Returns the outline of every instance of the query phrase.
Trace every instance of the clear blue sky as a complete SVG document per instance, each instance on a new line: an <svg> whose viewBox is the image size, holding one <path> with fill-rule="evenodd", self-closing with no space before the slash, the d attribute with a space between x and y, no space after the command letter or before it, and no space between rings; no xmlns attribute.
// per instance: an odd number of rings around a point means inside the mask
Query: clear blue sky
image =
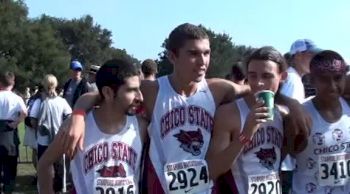
<svg viewBox="0 0 350 194"><path fill-rule="evenodd" d="M76 18L89 14L93 17L95 22L113 32L113 47L126 49L128 53L141 60L148 58L158 58L157 54L162 51L161 44L173 28L182 23L187 22L195 24L202 24L216 32L229 34L232 38L233 43L256 47L268 45L274 46L282 53L289 51L290 46L294 40L301 38L311 38L320 48L338 51L346 59L350 60L350 1L346 0L214 0L123 0L58 0L54 1L34 0L25 0L29 10L29 17L34 18L44 14L67 19Z"/></svg>

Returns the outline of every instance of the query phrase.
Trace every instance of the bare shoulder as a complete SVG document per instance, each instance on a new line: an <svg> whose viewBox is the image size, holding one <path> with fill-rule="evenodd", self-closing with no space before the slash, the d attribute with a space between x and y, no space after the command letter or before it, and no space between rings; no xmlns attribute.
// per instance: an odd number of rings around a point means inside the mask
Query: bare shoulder
<svg viewBox="0 0 350 194"><path fill-rule="evenodd" d="M148 124L149 124L147 120L141 116L136 116L138 121L140 132L142 142L144 143L146 139L147 135L147 130Z"/></svg>
<svg viewBox="0 0 350 194"><path fill-rule="evenodd" d="M231 102L237 98L242 96L246 94L250 91L250 87L247 85L241 85L234 83L234 82L219 78L210 78L212 79L207 79L207 82L210 89L214 97L216 104L219 105Z"/></svg>
<svg viewBox="0 0 350 194"><path fill-rule="evenodd" d="M142 80L141 85L141 91L144 97L155 96L157 94L159 86L158 83L158 81Z"/></svg>
<svg viewBox="0 0 350 194"><path fill-rule="evenodd" d="M207 79L207 83L210 90L214 98L215 102L217 106L221 104L225 101L225 97L232 87L229 82L229 81L223 79L217 78L210 78L212 79Z"/></svg>
<svg viewBox="0 0 350 194"><path fill-rule="evenodd" d="M214 125L218 127L214 127L214 130L223 130L233 132L238 129L240 129L240 115L237 104L234 102L229 102L231 103L224 104L219 106L216 111L214 121Z"/></svg>
<svg viewBox="0 0 350 194"><path fill-rule="evenodd" d="M230 81L220 78L210 78L205 80L207 81L209 87L212 87L214 89L221 88L230 87L231 83L230 85Z"/></svg>
<svg viewBox="0 0 350 194"><path fill-rule="evenodd" d="M153 81L149 80L142 80L141 83L141 90L149 91L149 90L153 91L151 90L157 91L158 89L158 82L157 80Z"/></svg>

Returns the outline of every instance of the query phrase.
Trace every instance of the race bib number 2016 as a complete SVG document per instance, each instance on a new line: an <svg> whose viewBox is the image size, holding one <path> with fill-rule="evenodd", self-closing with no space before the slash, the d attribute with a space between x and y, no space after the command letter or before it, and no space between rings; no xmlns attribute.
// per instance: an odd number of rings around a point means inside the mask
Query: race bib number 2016
<svg viewBox="0 0 350 194"><path fill-rule="evenodd" d="M278 174L274 173L273 174L255 175L248 176L248 194L281 194L281 186Z"/></svg>
<svg viewBox="0 0 350 194"><path fill-rule="evenodd" d="M94 187L95 189L95 194L136 194L136 189L133 177L119 178L121 177L115 178L101 178L96 178Z"/></svg>
<svg viewBox="0 0 350 194"><path fill-rule="evenodd" d="M209 190L211 186L210 184L207 163L203 160L187 160L185 161L177 162L173 163L169 163L164 166L164 172L166 180L168 192L172 194L189 193L197 193L197 192Z"/></svg>
<svg viewBox="0 0 350 194"><path fill-rule="evenodd" d="M319 162L318 160L319 168L318 179L320 187L321 186L339 186L347 184L350 180L350 154L344 153L340 153L342 154L323 155L319 156Z"/></svg>

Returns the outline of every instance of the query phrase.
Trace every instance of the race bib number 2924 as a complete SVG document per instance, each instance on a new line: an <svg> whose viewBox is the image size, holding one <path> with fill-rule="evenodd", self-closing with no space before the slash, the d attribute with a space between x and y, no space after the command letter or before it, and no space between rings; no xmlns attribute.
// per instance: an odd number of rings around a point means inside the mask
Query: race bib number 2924
<svg viewBox="0 0 350 194"><path fill-rule="evenodd" d="M168 193L172 194L189 193L195 193L208 190L211 188L211 184L209 180L208 168L205 160L199 160L187 160L173 163L169 163L164 166L164 172L166 180L167 187Z"/></svg>

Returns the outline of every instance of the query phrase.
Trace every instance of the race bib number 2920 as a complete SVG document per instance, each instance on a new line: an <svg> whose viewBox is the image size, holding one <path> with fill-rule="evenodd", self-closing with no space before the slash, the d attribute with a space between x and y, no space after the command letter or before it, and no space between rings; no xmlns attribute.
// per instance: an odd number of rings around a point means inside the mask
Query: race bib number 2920
<svg viewBox="0 0 350 194"><path fill-rule="evenodd" d="M116 178L104 177L100 177L95 180L95 184L94 186L95 190L94 194L136 194L136 190L135 183L133 177L119 178L121 177Z"/></svg>
<svg viewBox="0 0 350 194"><path fill-rule="evenodd" d="M169 163L164 166L164 172L166 180L168 193L174 194L187 193L195 193L209 190L211 186L210 184L207 163L203 160L189 160L178 162L173 163Z"/></svg>
<svg viewBox="0 0 350 194"><path fill-rule="evenodd" d="M248 190L248 194L281 194L281 186L279 178L279 175L275 173L270 174L256 175L248 176L248 182L249 186Z"/></svg>

